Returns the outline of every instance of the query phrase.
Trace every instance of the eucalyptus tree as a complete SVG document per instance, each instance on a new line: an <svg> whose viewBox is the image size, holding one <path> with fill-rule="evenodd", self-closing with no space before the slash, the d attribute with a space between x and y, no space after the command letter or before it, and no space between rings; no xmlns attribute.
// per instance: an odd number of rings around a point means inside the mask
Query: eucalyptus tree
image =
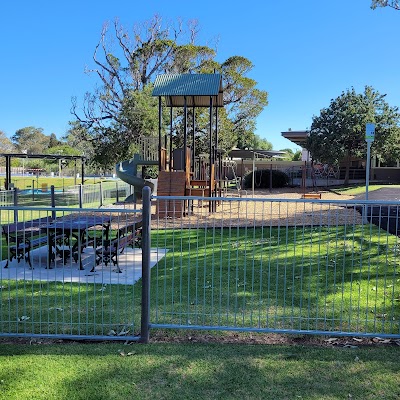
<svg viewBox="0 0 400 400"><path fill-rule="evenodd" d="M130 155L131 145L136 137L156 135L158 126L157 99L151 97L154 81L157 75L165 73L205 73L220 72L223 77L225 111L220 112L221 120L219 131L221 141L227 145L236 142L239 135L253 134L255 128L255 119L267 104L267 93L256 88L257 82L247 76L254 67L249 60L240 56L233 56L222 62L216 61L217 51L207 45L197 44L198 28L197 21L164 23L158 15L150 20L133 27L132 34L116 19L112 25L105 24L101 32L100 38L93 55L94 68L86 69L88 73L96 74L101 84L92 92L85 95L82 110L78 110L77 100L73 98L72 113L87 132L83 139L91 141L98 158L107 159L110 163ZM203 144L202 132L207 132L208 119L204 117L201 111L195 111L199 114L197 119L199 136L196 140ZM177 128L177 142L182 141L181 113L176 110L174 123ZM168 113L166 113L164 121L168 120Z"/></svg>
<svg viewBox="0 0 400 400"><path fill-rule="evenodd" d="M0 153L12 153L15 149L13 144L9 138L8 138L4 132L0 130Z"/></svg>
<svg viewBox="0 0 400 400"><path fill-rule="evenodd" d="M43 128L38 128L31 126L19 129L15 133L11 139L18 152L30 154L40 154L44 152L49 146L50 142L50 136L46 136L43 132Z"/></svg>
<svg viewBox="0 0 400 400"><path fill-rule="evenodd" d="M365 139L365 129L366 123L376 123L375 140L371 147L371 155L384 162L393 161L400 158L400 130L399 126L400 116L398 108L390 106L385 99L385 95L381 94L370 86L366 86L363 93L356 93L354 88L349 89L333 100L327 108L322 109L319 116L314 116L306 146L314 159L322 162L336 164L344 162L346 167L345 183L348 183L349 177L350 162L352 158L365 158L367 146Z"/></svg>

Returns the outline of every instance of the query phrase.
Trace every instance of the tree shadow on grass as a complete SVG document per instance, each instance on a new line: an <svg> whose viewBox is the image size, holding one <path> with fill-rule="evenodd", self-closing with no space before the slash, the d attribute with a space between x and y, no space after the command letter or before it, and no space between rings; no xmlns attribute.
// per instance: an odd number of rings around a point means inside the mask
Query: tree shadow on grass
<svg viewBox="0 0 400 400"><path fill-rule="evenodd" d="M25 393L35 394L30 398L41 399L125 399L129 398L146 399L232 399L236 398L253 399L272 399L305 398L315 399L374 398L397 399L399 395L398 358L400 348L371 348L347 349L294 346L267 346L190 344L186 345L168 344L139 345L105 344L75 344L63 346L28 346L24 345L10 346L0 345L0 353L5 363L0 374L2 393L10 398L24 398Z"/></svg>

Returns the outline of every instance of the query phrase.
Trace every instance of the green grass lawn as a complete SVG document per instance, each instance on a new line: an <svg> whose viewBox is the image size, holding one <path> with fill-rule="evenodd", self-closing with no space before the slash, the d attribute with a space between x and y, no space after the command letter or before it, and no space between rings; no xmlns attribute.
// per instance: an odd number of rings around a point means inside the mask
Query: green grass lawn
<svg viewBox="0 0 400 400"><path fill-rule="evenodd" d="M358 186L354 186L335 188L335 192L338 192L342 194L348 195L352 195L356 196L357 195L364 194L366 190L366 189L365 185L362 185ZM400 188L400 185L379 185L371 184L373 185L369 185L368 190L371 191L377 190L383 188Z"/></svg>
<svg viewBox="0 0 400 400"><path fill-rule="evenodd" d="M342 227L335 228L323 227L305 227L282 229L222 229L214 232L202 230L166 231L153 240L160 247L165 239L167 248L174 247L176 252L170 251L152 272L158 278L152 280L152 292L156 302L154 318L159 323L173 323L190 325L231 326L247 328L342 330L346 331L399 332L399 303L398 248L396 237L383 235L376 227Z"/></svg>
<svg viewBox="0 0 400 400"><path fill-rule="evenodd" d="M273 228L245 228L166 230L152 231L152 247L169 248L167 255L151 271L151 322L155 324L174 324L191 326L226 326L248 329L280 329L360 332L399 334L400 306L398 245L396 237L383 235L376 227L304 227L283 229ZM119 331L125 329L137 332L140 325L140 286L88 284L20 281L7 280L3 277L0 294L0 328L2 332L81 334L107 334L110 330ZM28 316L29 320L17 321L21 316Z"/></svg>
<svg viewBox="0 0 400 400"><path fill-rule="evenodd" d="M0 399L14 400L67 400L90 399L102 400L151 399L308 399L322 400L351 399L374 399L397 400L400 396L400 369L399 365L400 347L390 346L347 348L324 348L315 346L204 344L172 344L158 343L145 345L93 344L45 345L0 344Z"/></svg>
<svg viewBox="0 0 400 400"><path fill-rule="evenodd" d="M72 177L62 177L40 176L39 177L33 176L12 176L12 183L21 190L27 189L31 189L33 187L41 189L43 184L50 188L53 184L56 189L60 189L75 185L81 184L82 182L81 178L76 179ZM98 177L91 177L89 178L85 178L85 184L91 184L98 183L102 180Z"/></svg>

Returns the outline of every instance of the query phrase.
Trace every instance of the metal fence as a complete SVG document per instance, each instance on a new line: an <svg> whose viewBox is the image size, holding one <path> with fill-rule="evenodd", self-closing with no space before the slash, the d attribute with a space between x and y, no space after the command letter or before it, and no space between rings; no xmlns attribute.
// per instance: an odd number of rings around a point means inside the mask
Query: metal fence
<svg viewBox="0 0 400 400"><path fill-rule="evenodd" d="M0 193L0 207L9 206L15 205L14 204L14 194L15 194L14 190L1 190Z"/></svg>
<svg viewBox="0 0 400 400"><path fill-rule="evenodd" d="M57 233L66 235L80 244L74 248L63 240L49 245L49 239L31 251L32 270L23 253L19 264L15 259L4 269L13 246L5 244L7 230L2 233L2 267L0 271L0 336L49 336L54 337L147 340L149 328L225 330L364 336L400 337L399 215L400 202L369 202L263 198L231 198L155 197L151 200L146 188L142 210L104 209L34 208L24 209L24 222L55 215L65 222ZM125 246L123 231L129 221L142 220L141 248ZM113 238L119 263L114 265L106 243L104 228L111 221L108 238ZM70 226L67 217L72 215L83 222L84 233L67 234ZM46 238L56 227L52 219L39 229ZM41 235L24 228L21 239L28 239L33 243ZM2 220L13 217L14 207L2 207L0 211ZM76 229L80 222L73 222Z"/></svg>
<svg viewBox="0 0 400 400"><path fill-rule="evenodd" d="M101 182L97 184L81 185L70 186L62 189L55 188L53 192L51 186L44 191L36 189L0 191L0 205L18 206L28 206L49 207L53 205L60 207L72 207L74 206L84 208L100 207L104 205L111 205L123 201L134 192L132 186L120 180L112 181Z"/></svg>
<svg viewBox="0 0 400 400"><path fill-rule="evenodd" d="M141 286L134 283L142 277L142 250L136 245L140 237L137 231L142 219L140 210L115 209L111 210L58 208L54 216L54 209L27 207L19 211L21 219L18 224L2 224L1 238L0 297L0 336L39 337L82 339L139 340L141 328ZM1 219L13 221L14 207L0 208Z"/></svg>
<svg viewBox="0 0 400 400"><path fill-rule="evenodd" d="M399 231L399 203L347 202L317 200L251 199L198 199L188 202L186 198L157 197L158 202L168 202L169 213L165 211L165 204L160 208L163 212L152 224L152 242L155 247L168 248L167 255L152 269L151 315L151 328L175 328L323 334L366 336L400 336L400 321Z"/></svg>

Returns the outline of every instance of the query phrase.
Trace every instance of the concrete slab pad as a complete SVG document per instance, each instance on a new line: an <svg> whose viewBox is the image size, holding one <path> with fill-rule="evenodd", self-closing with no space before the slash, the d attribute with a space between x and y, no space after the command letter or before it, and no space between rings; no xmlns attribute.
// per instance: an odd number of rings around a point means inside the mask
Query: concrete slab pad
<svg viewBox="0 0 400 400"><path fill-rule="evenodd" d="M137 248L133 249L129 248L125 249L124 253L119 255L119 266L123 273L118 273L112 262L106 266L103 264L97 265L94 272L89 272L95 264L95 258L94 249L89 247L85 249L82 255L82 261L84 270L79 270L79 265L69 258L64 266L62 259L57 258L55 262L51 265L53 269L46 269L47 263L47 247L41 247L32 251L32 264L34 269L30 270L28 264L23 260L19 263L15 260L9 263L8 268L4 268L6 262L4 259L0 264L0 279L21 280L32 280L62 282L70 282L108 284L125 284L132 285L140 279L142 275L142 250ZM159 249L155 248L151 249L150 260L151 268L159 262L167 253L167 249Z"/></svg>

